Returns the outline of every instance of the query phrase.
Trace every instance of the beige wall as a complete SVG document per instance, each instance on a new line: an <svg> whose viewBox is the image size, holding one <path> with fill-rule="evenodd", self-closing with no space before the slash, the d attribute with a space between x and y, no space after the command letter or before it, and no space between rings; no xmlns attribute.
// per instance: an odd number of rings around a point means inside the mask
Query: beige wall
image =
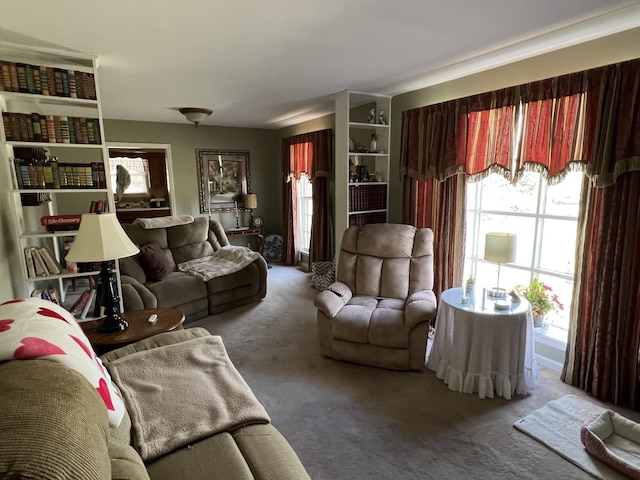
<svg viewBox="0 0 640 480"><path fill-rule="evenodd" d="M280 161L279 138L275 130L221 127L187 124L175 124L110 120L105 120L105 127L107 142L155 143L170 144L176 203L174 214L200 216L199 206L196 149L247 150L250 154L251 191L258 195L258 207L253 214L263 216L265 234L281 232L281 199L280 190L273 187L280 185ZM235 227L235 215L231 213L211 214L227 227ZM244 219L248 223L248 215Z"/></svg>
<svg viewBox="0 0 640 480"><path fill-rule="evenodd" d="M438 85L396 96L392 100L391 157L391 172L399 172L399 162L402 112L406 110L492 90L578 71L640 57L640 27L625 32L560 50ZM390 222L402 222L402 185L398 175L390 175Z"/></svg>

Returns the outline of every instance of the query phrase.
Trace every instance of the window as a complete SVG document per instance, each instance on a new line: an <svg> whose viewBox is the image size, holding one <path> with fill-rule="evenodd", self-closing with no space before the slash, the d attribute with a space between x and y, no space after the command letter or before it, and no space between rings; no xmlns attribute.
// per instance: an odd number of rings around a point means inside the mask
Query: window
<svg viewBox="0 0 640 480"><path fill-rule="evenodd" d="M149 170L149 161L143 158L113 157L109 159L110 161L110 172L112 185L115 187L117 185L116 180L117 166L122 165L129 173L131 181L130 186L126 188L125 194L144 194L149 194L150 183Z"/></svg>
<svg viewBox="0 0 640 480"><path fill-rule="evenodd" d="M467 183L467 239L465 265L465 277L473 273L479 280L479 286L494 287L497 280L497 265L483 260L485 234L494 230L517 233L517 257L515 263L500 266L500 287L509 288L519 284L528 284L531 278L537 277L552 288L564 306L564 311L547 313L546 322L550 324L549 334L566 342L569 314L574 282L574 266L578 210L583 174L579 172L569 172L563 181L554 186L549 186L539 173L526 171L517 184L513 185L496 173L476 183Z"/></svg>
<svg viewBox="0 0 640 480"><path fill-rule="evenodd" d="M298 213L298 223L297 221L299 249L302 253L308 254L310 246L311 230L313 212L312 191L312 185L307 175L302 174L296 185Z"/></svg>

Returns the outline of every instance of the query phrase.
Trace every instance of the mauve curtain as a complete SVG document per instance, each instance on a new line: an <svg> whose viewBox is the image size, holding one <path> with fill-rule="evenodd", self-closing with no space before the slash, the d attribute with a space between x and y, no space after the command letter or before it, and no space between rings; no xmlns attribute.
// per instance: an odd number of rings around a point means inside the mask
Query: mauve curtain
<svg viewBox="0 0 640 480"><path fill-rule="evenodd" d="M331 215L332 210L330 190L330 186L333 158L333 136L331 130L327 129L308 134L309 140L314 145L314 152L312 174L313 216L311 231L310 254L310 263L324 261L329 261L334 258L333 233L333 221Z"/></svg>
<svg viewBox="0 0 640 480"><path fill-rule="evenodd" d="M431 177L422 182L409 177L405 177L405 222L420 228L429 227L434 231L434 291L438 297L447 289L457 285L461 285L464 265L464 249L466 234L465 195L465 181L463 173L447 177L443 182Z"/></svg>
<svg viewBox="0 0 640 480"><path fill-rule="evenodd" d="M465 175L477 180L493 172L498 172L509 179L511 175L510 165L512 154L512 127L516 110L517 89L509 88L403 112L401 154L401 173L404 177L404 222L419 227L430 227L434 232L434 291L439 295L442 291L462 283L466 231L465 188Z"/></svg>
<svg viewBox="0 0 640 480"><path fill-rule="evenodd" d="M568 343L562 377L564 381L591 393L598 399L640 409L640 381L638 367L640 359L640 254L638 249L640 234L640 106L640 59L589 70L586 74L588 82L586 115L585 156L588 160L587 170L591 183L584 186L579 223L576 274Z"/></svg>
<svg viewBox="0 0 640 480"><path fill-rule="evenodd" d="M581 169L587 161L584 155L585 90L586 85L584 72L580 72L526 84L519 87L522 104L523 126L515 168L517 173L516 178L525 170L539 171L552 185L563 179L566 172L572 169Z"/></svg>
<svg viewBox="0 0 640 480"><path fill-rule="evenodd" d="M311 231L310 262L329 260L333 258L331 206L329 195L333 154L332 131L328 129L284 138L282 142L282 155L283 175L285 184L283 190L283 263L288 264L294 264L296 260L296 232L297 212L295 184L302 174L306 174L312 182L313 208L313 215Z"/></svg>
<svg viewBox="0 0 640 480"><path fill-rule="evenodd" d="M621 174L615 184L605 187L593 187L589 182L583 189L583 213L580 220L578 257L582 256L582 261L577 263L575 288L579 293L573 297L570 333L562 376L563 380L592 394L598 399L621 405L628 405L635 409L640 408L640 380L638 368L640 341L640 221L640 171Z"/></svg>
<svg viewBox="0 0 640 480"><path fill-rule="evenodd" d="M454 174L465 173L472 176L485 175L495 171L501 173L507 178L511 178L512 134L518 96L516 87L510 88L427 106L403 112L401 147L401 176L407 176L422 181L429 177L434 177L441 181Z"/></svg>

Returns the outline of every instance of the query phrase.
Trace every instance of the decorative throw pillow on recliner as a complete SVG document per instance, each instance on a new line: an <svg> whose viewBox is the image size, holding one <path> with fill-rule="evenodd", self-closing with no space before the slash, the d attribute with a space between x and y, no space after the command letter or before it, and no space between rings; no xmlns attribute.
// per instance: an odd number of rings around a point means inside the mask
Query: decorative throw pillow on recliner
<svg viewBox="0 0 640 480"><path fill-rule="evenodd" d="M151 243L140 247L139 259L142 267L148 280L159 281L169 274L171 270L169 261L165 253L158 243Z"/></svg>

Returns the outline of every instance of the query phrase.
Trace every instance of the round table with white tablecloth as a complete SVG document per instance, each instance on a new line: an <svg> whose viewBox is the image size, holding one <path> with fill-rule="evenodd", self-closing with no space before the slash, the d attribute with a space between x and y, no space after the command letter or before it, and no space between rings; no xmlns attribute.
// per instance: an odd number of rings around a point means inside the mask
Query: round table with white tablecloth
<svg viewBox="0 0 640 480"><path fill-rule="evenodd" d="M510 399L512 395L530 393L538 373L534 350L533 318L530 303L522 297L519 303L510 303L510 297L500 303L506 303L507 310L495 310L493 301L483 297L482 293L463 302L463 288L451 288L442 293L436 319L436 328L427 368L436 372L436 376L447 384L449 389L463 393L478 393L481 398L498 396Z"/></svg>

